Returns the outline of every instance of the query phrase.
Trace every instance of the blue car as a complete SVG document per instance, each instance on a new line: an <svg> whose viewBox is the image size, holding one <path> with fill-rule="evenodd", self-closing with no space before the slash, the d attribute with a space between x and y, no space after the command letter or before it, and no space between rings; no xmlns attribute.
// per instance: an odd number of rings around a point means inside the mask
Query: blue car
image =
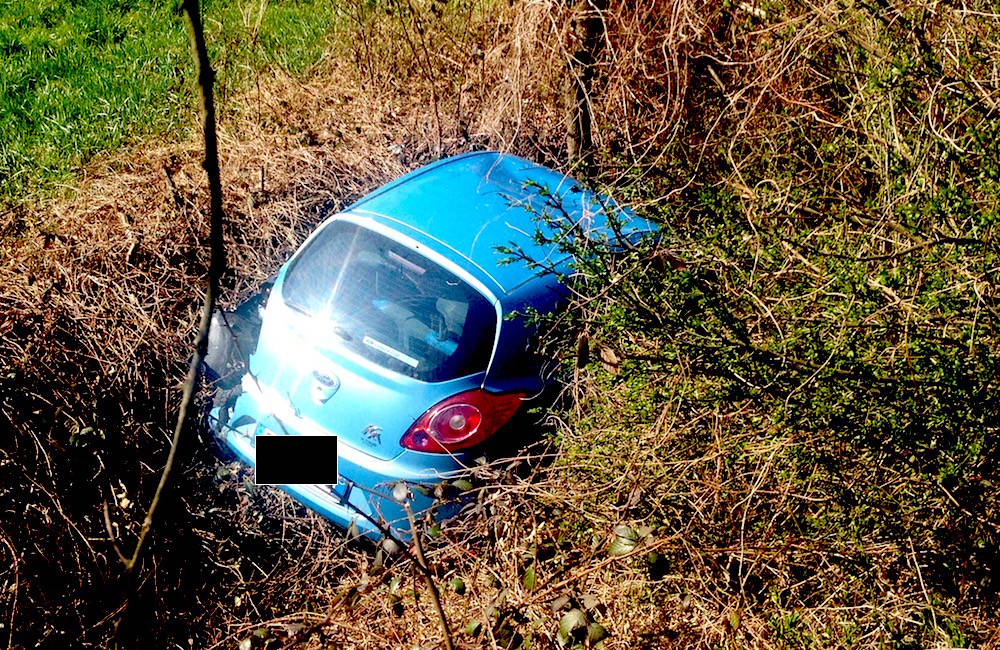
<svg viewBox="0 0 1000 650"><path fill-rule="evenodd" d="M564 305L569 292L560 279L570 270L570 258L552 238L567 234L552 223L569 220L574 231L619 238L650 231L650 225L619 210L609 225L607 203L559 173L514 156L492 152L477 152L444 159L400 177L325 220L280 270L266 300L234 314L215 316L207 363L212 377L225 375L224 358L233 352L223 342L224 323L259 319L240 343L249 359L241 375L211 413L218 436L245 463L254 467L256 435L338 435L338 483L334 485L297 484L281 486L295 498L338 524L377 539L387 530L404 539L410 533L404 508L390 493L402 482L414 488L406 498L417 515L434 505L433 487L462 473L524 405L544 389L543 361L535 355L528 312L550 313ZM435 508L435 517L448 516L448 508Z"/></svg>

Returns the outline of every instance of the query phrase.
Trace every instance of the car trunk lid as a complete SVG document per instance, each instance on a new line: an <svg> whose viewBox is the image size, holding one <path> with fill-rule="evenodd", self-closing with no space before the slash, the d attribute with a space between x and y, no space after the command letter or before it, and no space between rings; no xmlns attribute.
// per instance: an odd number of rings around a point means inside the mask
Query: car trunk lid
<svg viewBox="0 0 1000 650"><path fill-rule="evenodd" d="M348 220L333 220L324 225L297 253L278 276L266 310L257 348L251 360L251 373L292 408L293 412L381 460L401 454L400 438L419 416L438 402L464 390L481 386L493 351L498 324L497 301L471 285L463 271L448 261L434 261L432 252L389 236Z"/></svg>

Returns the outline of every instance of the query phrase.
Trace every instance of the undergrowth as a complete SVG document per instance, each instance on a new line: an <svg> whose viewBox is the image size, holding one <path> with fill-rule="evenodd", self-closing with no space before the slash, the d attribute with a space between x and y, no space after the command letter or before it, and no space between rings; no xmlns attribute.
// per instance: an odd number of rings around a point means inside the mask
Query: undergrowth
<svg viewBox="0 0 1000 650"><path fill-rule="evenodd" d="M567 440L566 473L585 485L597 474L615 486L593 504L599 512L638 490L621 514L674 537L672 564L681 575L667 590L689 600L705 638L782 645L966 645L986 642L995 633L1000 522L996 496L999 360L997 341L998 205L996 130L996 16L955 8L830 5L822 9L785 3L754 12L723 10L710 21L719 49L699 60L688 86L689 123L649 170L621 155L606 162L634 173L630 197L663 226L660 244L609 266L607 256L585 256L581 272L596 300L583 303L577 328L603 346L583 377L593 385Z"/></svg>
<svg viewBox="0 0 1000 650"><path fill-rule="evenodd" d="M586 180L660 225L661 236L626 250L573 236L562 241L578 258L575 308L548 321L547 354L564 365L567 388L546 419L542 441L509 459L488 460L463 487L472 504L458 520L424 528L426 550L458 645L465 647L866 647L990 646L998 636L997 367L998 18L989 6L867 3L695 3L610 3L591 95L599 153ZM236 466L218 462L190 431L183 475L134 585L123 579L108 541L102 506L118 539L132 540L159 468L205 265L203 204L193 145L139 151L86 181L71 201L32 205L5 217L4 250L0 395L4 425L2 541L13 562L2 578L14 645L106 647L111 641L218 647L434 646L441 636L423 584L407 565L352 541L274 490L255 488ZM327 66L305 83L279 77L237 99L221 133L232 265L224 298L231 305L250 293L309 232L326 200L338 205L439 154L490 146L564 168L562 96L571 10L564 4L470 2L345 2L344 38L328 54Z"/></svg>

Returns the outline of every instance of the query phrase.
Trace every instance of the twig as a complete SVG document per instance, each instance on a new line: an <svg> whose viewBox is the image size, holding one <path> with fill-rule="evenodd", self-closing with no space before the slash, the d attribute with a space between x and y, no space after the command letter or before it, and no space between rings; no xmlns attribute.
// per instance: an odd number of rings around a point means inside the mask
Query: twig
<svg viewBox="0 0 1000 650"><path fill-rule="evenodd" d="M15 548L4 531L0 528L0 538L11 553L11 563L14 573L14 582L12 587L13 593L11 611L8 622L8 641L7 648L10 650L13 646L14 619L17 608L17 602L20 583L20 577L19 566L20 562Z"/></svg>
<svg viewBox="0 0 1000 650"><path fill-rule="evenodd" d="M424 557L420 536L409 503L405 501L404 506L412 533L416 558L421 568L421 572L431 593L433 603L438 615L444 637L445 650L453 650L454 646L446 616L440 601L440 595Z"/></svg>
<svg viewBox="0 0 1000 650"><path fill-rule="evenodd" d="M184 0L182 7L189 28L192 51L195 61L202 102L205 155L203 166L208 176L210 196L210 245L211 257L208 275L208 284L193 356L190 363L183 388L183 392L168 456L155 492L143 522L132 556L123 562L128 573L134 570L153 524L154 516L170 477L175 461L181 434L184 428L199 376L206 347L219 280L225 267L224 245L222 234L224 220L213 97L214 72L209 59L201 20L198 0Z"/></svg>
<svg viewBox="0 0 1000 650"><path fill-rule="evenodd" d="M938 627L936 616L933 604L929 595L921 573L918 559L912 541L912 537L908 537L907 540L909 545L915 571L923 594L932 618L932 624L935 632L941 633Z"/></svg>
<svg viewBox="0 0 1000 650"><path fill-rule="evenodd" d="M120 560L127 565L129 558L125 556L117 542L116 536L114 532L110 518L109 510L106 500L103 505L103 511L105 526L114 551Z"/></svg>

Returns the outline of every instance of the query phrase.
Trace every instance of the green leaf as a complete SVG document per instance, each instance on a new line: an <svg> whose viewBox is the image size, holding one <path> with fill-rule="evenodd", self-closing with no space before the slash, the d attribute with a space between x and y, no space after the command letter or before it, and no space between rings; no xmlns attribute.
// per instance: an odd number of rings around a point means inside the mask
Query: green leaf
<svg viewBox="0 0 1000 650"><path fill-rule="evenodd" d="M588 623L586 614L581 609L573 608L566 612L561 619L559 629L559 636L568 640L572 637L577 630L586 629Z"/></svg>
<svg viewBox="0 0 1000 650"><path fill-rule="evenodd" d="M477 620L470 620L465 627L465 632L467 635L474 636L478 634L481 628L481 622Z"/></svg>
<svg viewBox="0 0 1000 650"><path fill-rule="evenodd" d="M639 538L636 532L627 526L619 526L615 528L615 537L609 550L610 556L616 556L625 555L634 550L638 543Z"/></svg>
<svg viewBox="0 0 1000 650"><path fill-rule="evenodd" d="M439 524L434 524L427 529L427 534L431 539L439 537L442 533Z"/></svg>
<svg viewBox="0 0 1000 650"><path fill-rule="evenodd" d="M529 566L526 570L524 574L523 581L523 585L526 590L532 591L536 588L537 584L536 575L533 567Z"/></svg>
<svg viewBox="0 0 1000 650"><path fill-rule="evenodd" d="M587 629L587 639L590 644L595 644L607 637L607 630L601 625L597 623L591 623Z"/></svg>
<svg viewBox="0 0 1000 650"><path fill-rule="evenodd" d="M434 495L433 489L421 484L412 484L411 487L419 493L425 497L430 498Z"/></svg>
<svg viewBox="0 0 1000 650"><path fill-rule="evenodd" d="M633 541L638 541L639 537L638 533L630 527L626 525L620 525L615 527L614 532L617 536L629 539Z"/></svg>
<svg viewBox="0 0 1000 650"><path fill-rule="evenodd" d="M356 522L356 520L352 519L347 530L347 537L353 540L359 538L359 531Z"/></svg>
<svg viewBox="0 0 1000 650"><path fill-rule="evenodd" d="M466 590L466 586L464 582L461 578L456 577L451 580L449 584L454 591L459 595L465 594Z"/></svg>
<svg viewBox="0 0 1000 650"><path fill-rule="evenodd" d="M460 492L465 492L474 488L471 482L465 479L457 479L452 485Z"/></svg>

